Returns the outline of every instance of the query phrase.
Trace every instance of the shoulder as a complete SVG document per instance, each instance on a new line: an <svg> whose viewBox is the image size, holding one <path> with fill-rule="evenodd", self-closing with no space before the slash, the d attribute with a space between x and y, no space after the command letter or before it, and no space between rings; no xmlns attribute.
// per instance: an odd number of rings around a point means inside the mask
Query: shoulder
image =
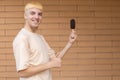
<svg viewBox="0 0 120 80"><path fill-rule="evenodd" d="M21 29L16 36L13 41L13 45L20 44L20 43L28 40L29 37L30 36L23 31Z"/></svg>
<svg viewBox="0 0 120 80"><path fill-rule="evenodd" d="M43 35L40 35L41 39L45 42L46 42L46 40Z"/></svg>

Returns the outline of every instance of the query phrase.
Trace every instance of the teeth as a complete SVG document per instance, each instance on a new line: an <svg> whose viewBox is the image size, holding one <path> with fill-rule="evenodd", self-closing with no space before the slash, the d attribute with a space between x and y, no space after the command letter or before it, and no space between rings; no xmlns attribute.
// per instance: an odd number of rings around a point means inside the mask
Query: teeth
<svg viewBox="0 0 120 80"><path fill-rule="evenodd" d="M33 22L37 22L39 21L33 20Z"/></svg>
<svg viewBox="0 0 120 80"><path fill-rule="evenodd" d="M39 22L39 20L33 19L32 18L32 22L35 24L38 24Z"/></svg>

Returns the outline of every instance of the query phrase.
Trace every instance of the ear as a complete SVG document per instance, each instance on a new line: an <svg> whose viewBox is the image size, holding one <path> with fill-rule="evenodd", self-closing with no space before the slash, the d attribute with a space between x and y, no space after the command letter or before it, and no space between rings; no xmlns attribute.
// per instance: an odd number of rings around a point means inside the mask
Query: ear
<svg viewBox="0 0 120 80"><path fill-rule="evenodd" d="M25 11L24 15L24 19L27 19L27 16Z"/></svg>

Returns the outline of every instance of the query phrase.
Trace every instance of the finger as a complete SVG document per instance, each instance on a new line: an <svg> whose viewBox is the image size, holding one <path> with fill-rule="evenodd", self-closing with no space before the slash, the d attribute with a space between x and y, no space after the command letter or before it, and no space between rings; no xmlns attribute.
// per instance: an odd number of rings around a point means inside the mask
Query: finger
<svg viewBox="0 0 120 80"><path fill-rule="evenodd" d="M72 33L76 33L76 32L73 28Z"/></svg>
<svg viewBox="0 0 120 80"><path fill-rule="evenodd" d="M72 37L71 35L71 39L74 39L73 35Z"/></svg>

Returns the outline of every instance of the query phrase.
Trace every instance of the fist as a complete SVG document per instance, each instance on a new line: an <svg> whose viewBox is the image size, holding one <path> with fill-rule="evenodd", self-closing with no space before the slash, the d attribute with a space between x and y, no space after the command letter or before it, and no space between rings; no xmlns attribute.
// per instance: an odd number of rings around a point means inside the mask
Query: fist
<svg viewBox="0 0 120 80"><path fill-rule="evenodd" d="M73 29L69 37L69 42L72 43L76 40L77 36L75 29L74 31Z"/></svg>

